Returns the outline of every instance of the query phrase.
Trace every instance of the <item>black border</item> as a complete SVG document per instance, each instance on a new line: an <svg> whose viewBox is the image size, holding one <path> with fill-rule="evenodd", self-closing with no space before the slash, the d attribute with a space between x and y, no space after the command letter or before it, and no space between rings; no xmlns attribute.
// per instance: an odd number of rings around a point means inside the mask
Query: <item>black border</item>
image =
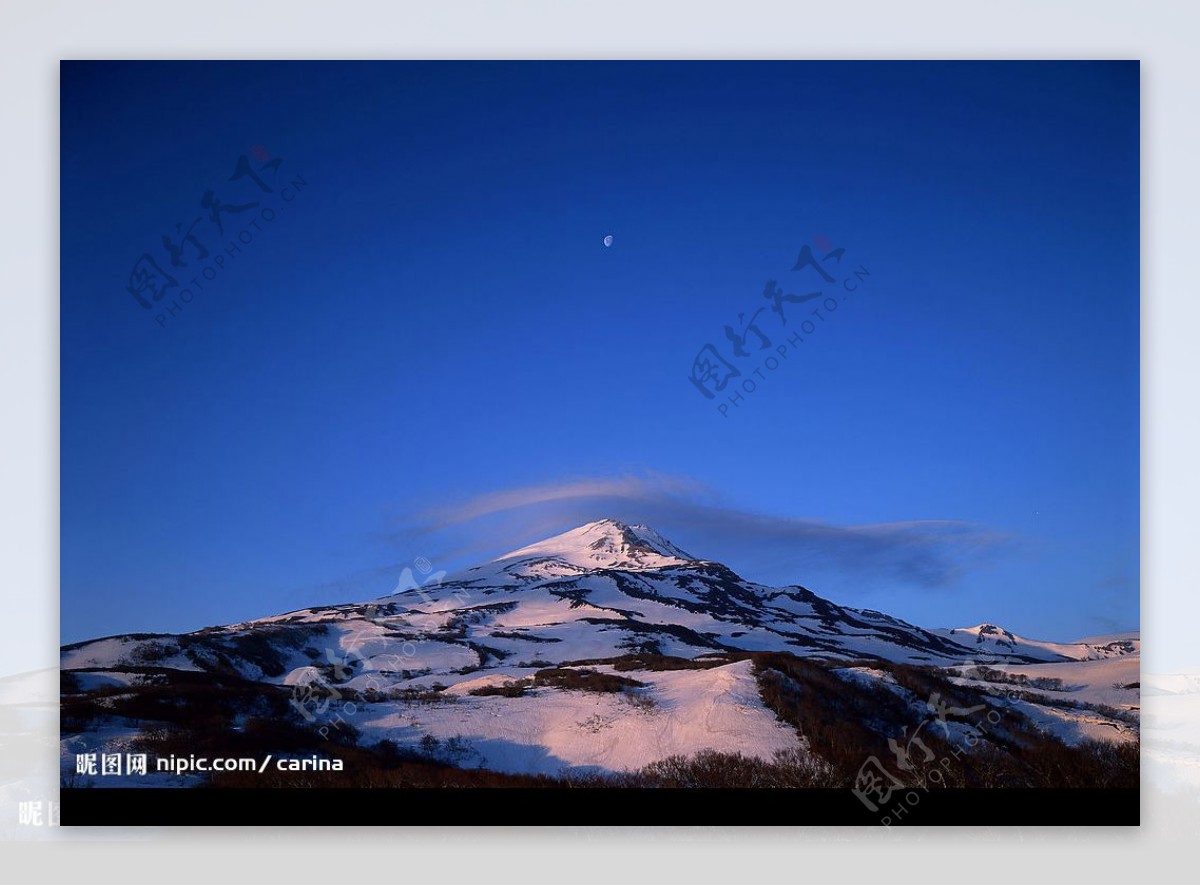
<svg viewBox="0 0 1200 886"><path fill-rule="evenodd" d="M481 826L479 809L504 807L504 821L521 826L656 826L811 826L832 825L907 826L1136 826L1140 824L1139 790L1135 788L1021 789L912 789L896 793L874 813L849 789L806 789L438 788L389 789L353 788L243 789L65 788L60 792L62 826L213 826L304 825Z"/></svg>

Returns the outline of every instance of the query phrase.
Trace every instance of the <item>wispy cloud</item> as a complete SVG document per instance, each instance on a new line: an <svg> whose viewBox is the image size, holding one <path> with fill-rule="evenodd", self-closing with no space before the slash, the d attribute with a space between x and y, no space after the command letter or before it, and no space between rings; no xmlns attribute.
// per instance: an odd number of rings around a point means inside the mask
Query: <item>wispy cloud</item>
<svg viewBox="0 0 1200 886"><path fill-rule="evenodd" d="M484 494L463 502L434 510L423 515L431 528L441 528L501 512L548 504L560 504L584 508L601 501L640 503L689 499L706 494L705 488L692 480L649 473L644 475L607 478L587 478L558 483L527 486Z"/></svg>
<svg viewBox="0 0 1200 886"><path fill-rule="evenodd" d="M1003 534L954 519L932 519L857 525L841 525L818 519L765 514L740 509L724 502L716 493L690 478L650 473L612 477L588 477L494 491L414 516L404 532L426 538L446 534L459 539L455 555L488 552L493 555L603 516L650 525L698 557L719 560L758 580L794 583L814 574L836 574L881 583L898 583L922 589L947 588L972 564L1007 541Z"/></svg>

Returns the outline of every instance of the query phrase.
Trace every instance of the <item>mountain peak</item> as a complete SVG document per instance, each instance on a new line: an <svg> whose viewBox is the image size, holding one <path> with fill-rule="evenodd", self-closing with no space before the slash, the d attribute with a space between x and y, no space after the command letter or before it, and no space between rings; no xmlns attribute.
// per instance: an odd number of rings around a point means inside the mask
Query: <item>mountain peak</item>
<svg viewBox="0 0 1200 886"><path fill-rule="evenodd" d="M640 524L630 525L610 517L583 525L504 555L497 560L537 558L556 559L577 567L590 569L611 568L634 569L649 569L682 564L696 559L676 546L651 528Z"/></svg>

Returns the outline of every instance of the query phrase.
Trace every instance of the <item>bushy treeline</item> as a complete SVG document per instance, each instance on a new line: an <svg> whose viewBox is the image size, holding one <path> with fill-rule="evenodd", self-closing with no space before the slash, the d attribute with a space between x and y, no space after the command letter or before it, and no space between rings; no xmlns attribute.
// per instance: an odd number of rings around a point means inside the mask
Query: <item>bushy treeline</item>
<svg viewBox="0 0 1200 886"><path fill-rule="evenodd" d="M900 781L911 786L1005 788L1138 787L1140 742L1111 743L1091 740L1072 746L1043 731L1018 710L975 688L953 684L939 669L877 662L869 665L890 675L898 692L879 681L843 680L824 663L776 653L754 654L762 701L799 732L813 753L828 765L828 787L852 787L864 763L874 756ZM911 754L911 769L900 768L889 738ZM932 757L930 761L920 745L908 746L907 739L917 733Z"/></svg>

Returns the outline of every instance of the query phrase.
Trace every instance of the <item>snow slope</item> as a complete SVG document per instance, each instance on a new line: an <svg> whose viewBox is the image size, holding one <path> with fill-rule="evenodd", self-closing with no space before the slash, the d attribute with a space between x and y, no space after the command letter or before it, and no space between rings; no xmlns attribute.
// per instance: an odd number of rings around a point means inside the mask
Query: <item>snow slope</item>
<svg viewBox="0 0 1200 886"><path fill-rule="evenodd" d="M520 698L467 695L468 690L521 677L520 672L505 672L461 683L449 703L399 709L374 707L354 724L370 739L388 738L415 743L427 734L444 741L457 737L472 749L461 762L506 772L556 774L574 771L630 771L675 754L690 755L705 749L744 753L769 760L775 751L801 747L797 735L761 703L749 660L710 669L649 673L633 671L623 675L652 683L640 696L650 703L634 704L625 694L564 691L546 688Z"/></svg>

